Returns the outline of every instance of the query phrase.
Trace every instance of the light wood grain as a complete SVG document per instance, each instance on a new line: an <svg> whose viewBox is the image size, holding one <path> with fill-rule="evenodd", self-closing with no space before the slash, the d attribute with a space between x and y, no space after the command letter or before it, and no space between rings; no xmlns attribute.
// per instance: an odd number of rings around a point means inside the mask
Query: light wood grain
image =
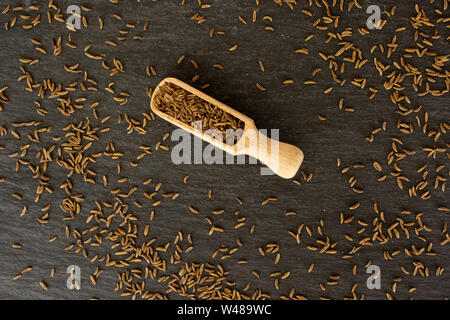
<svg viewBox="0 0 450 320"><path fill-rule="evenodd" d="M197 136L211 144L233 155L239 155L244 154L258 159L279 176L288 179L294 177L303 162L304 156L302 151L298 147L271 139L267 137L258 131L253 120L241 113L176 78L166 78L160 82L154 91L151 101L151 109L157 115L175 125ZM159 92L162 86L167 83L172 83L193 94L239 119L245 123L243 135L236 144L230 145L214 139L211 136L204 134L199 130L194 130L194 127L189 125L166 114L160 110L154 98Z"/></svg>

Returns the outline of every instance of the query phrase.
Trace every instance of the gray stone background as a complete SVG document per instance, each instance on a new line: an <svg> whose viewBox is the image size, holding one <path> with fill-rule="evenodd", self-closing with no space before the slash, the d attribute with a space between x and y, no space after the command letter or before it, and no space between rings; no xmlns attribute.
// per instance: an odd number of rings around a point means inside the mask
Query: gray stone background
<svg viewBox="0 0 450 320"><path fill-rule="evenodd" d="M450 216L437 208L449 205L447 192L432 189L434 175L430 177L431 200L410 199L407 189L419 178L415 170L427 162L432 175L439 165L446 165L441 174L448 177L448 149L434 160L426 157L422 147L447 147L449 137L443 134L437 144L416 126L414 134L406 135L397 130L397 120L415 122L414 115L402 118L383 87L386 73L381 79L374 67L369 49L375 44L390 42L397 27L408 26L408 30L398 33L399 52L415 43L409 20L415 10L411 1L381 1L376 3L388 9L397 4L397 11L384 28L363 37L356 29L364 26L367 16L364 9L374 1L359 1L363 7L344 14L335 8L331 11L340 16L339 33L347 26L353 27L353 37L346 39L359 47L369 61L361 70L352 70L349 63L343 77L348 81L340 88L331 78L327 63L317 53L334 54L339 48L336 39L326 44L327 34L311 26L326 11L301 0L294 10L265 0L257 7L254 1L210 1L212 8L201 9L196 1L137 1L73 1L69 4L84 4L93 10L83 13L90 26L73 33L60 23L46 22L47 1L30 1L41 6L42 23L30 30L24 30L21 18L14 29L5 32L3 25L21 12L0 15L0 87L8 86L6 93L10 101L0 113L0 126L8 127L8 135L0 137L0 176L7 180L0 184L0 299L128 299L114 291L118 269L107 267L94 287L88 277L99 263L91 263L80 254L63 249L74 241L65 237L65 224L81 230L95 200L112 201L111 193L101 185L101 176L106 173L113 189L119 177L128 176L127 187L140 186L136 197L144 206L130 209L141 219L140 226L146 225L151 204L142 194L142 180L153 177L152 186L161 181L163 192L180 192L180 197L174 201L166 200L158 207L147 238L157 238L158 245L172 242L178 231L193 234L194 250L182 256L185 261L219 263L231 272L227 279L234 281L239 291L251 280L250 294L256 287L277 299L292 289L310 299L351 297L351 285L358 282L357 295L370 299L385 299L387 291L396 299L442 299L449 295L449 247L438 244L446 238L440 231ZM161 119L149 122L147 135L126 134L126 123L117 124L117 115L126 112L132 117L141 118L142 112L149 112L149 99L145 93L146 87L155 87L164 77L173 76L188 82L196 73L201 76L195 85L212 84L205 92L254 119L259 128L280 128L280 140L299 146L306 156L301 170L314 174L309 184L298 174L299 185L275 176L260 176L260 165L173 165L169 151L154 150L155 143L175 128ZM32 66L24 65L37 82L50 78L65 85L82 77L64 71L64 65L80 64L98 84L99 92L77 92L76 96L87 96L88 102L99 101L99 117L112 116L104 126L112 127L92 149L103 151L108 141L113 141L117 150L126 154L119 160L100 160L90 167L97 172L97 185L85 183L81 177L73 177L74 193L84 193L85 199L81 211L73 221L62 221L64 214L59 207L65 192L58 187L65 179L67 170L52 163L48 171L54 193L46 196L37 204L33 203L37 184L25 166L15 173L16 158L8 157L28 141L26 134L32 132L30 128L13 129L12 123L42 120L41 126L53 126L52 132L42 136L42 147L53 144L51 137L63 134L62 128L71 123L78 123L88 115L96 124L88 103L69 118L56 111L57 101L46 99L41 104L50 112L43 118L35 113L36 94L24 91L25 82L18 82L20 57L39 58L40 62ZM423 222L433 230L422 234L428 242L419 241L411 229L411 239L393 240L384 245L363 246L351 260L340 258L370 232L357 235L359 228L356 218L371 224L375 214L372 207L375 201L384 212L389 226L398 216L413 222L415 213L423 212ZM417 97L409 84L405 86L414 106L424 105L419 117L429 112L430 127L439 131L439 123L449 120L448 95ZM400 191L385 158L391 149L392 137L400 138L415 155L402 163L403 170L413 180ZM98 61L86 58L82 48L92 43L91 52L106 54L108 65L114 56L123 62L126 71L111 78ZM336 255L320 254L305 248L320 237L316 230L321 218L324 222L323 234L338 242ZM367 290L364 265L370 260L381 268L381 290ZM82 273L82 290L73 292L65 287L68 265L79 265ZM111 79L115 88L132 94L127 104L120 106L103 89ZM70 32L78 48L72 49L64 45L62 55L52 56L51 41L61 35L64 43ZM399 267L403 265L411 272L414 261L420 261L430 268L430 277L406 276ZM280 244L280 264L274 265L273 256L261 257L257 249L271 242ZM220 246L234 247L239 237L245 245L228 259L210 258ZM367 91L349 84L353 77L366 77L369 85L380 90L373 100L369 100ZM414 244L420 249L431 242L436 256L407 256L403 249ZM300 246L288 233L301 224L309 225L313 231L312 239L303 234ZM127 22L137 25L117 47L106 46L105 40L114 40ZM449 54L444 24L440 24L442 39L434 41L434 50L441 55ZM140 153L140 145L152 146L153 154L140 160L137 169L128 165ZM435 8L442 8L442 1L423 1L422 8L436 20ZM359 162L366 166L343 175L336 165L337 156L342 159L342 168ZM290 277L280 282L280 291L276 290L270 272L291 272ZM41 206L52 203L48 224L38 224ZM373 144L363 140L385 120L388 131L377 134ZM226 231L210 237L207 215ZM333 274L341 275L339 284L322 291L320 287ZM378 183L379 174L371 165L375 160L381 164L388 180ZM323 69L314 78L319 84L312 86L302 84L318 66ZM164 293L167 285L149 280L148 290ZM364 194L355 194L346 181L353 175ZM339 224L340 213L356 215L355 221L347 225ZM235 230L237 209L247 220L245 227ZM49 53L45 56L34 49L33 38L41 41ZM109 252L111 243L105 241L104 247L88 250L90 255ZM402 252L391 261L383 259L383 252L397 249ZM338 108L339 97L356 110L346 113ZM27 265L34 269L15 282L11 279ZM26 158L36 165L35 153L40 149L34 144ZM155 66L158 76L148 77L144 72L147 65ZM190 18L197 12L208 19L199 25ZM426 57L415 64L423 70L433 61ZM392 294L391 286L395 277L401 277L397 292ZM262 207L261 201L271 195L279 200ZM294 54L301 46L310 49L310 55ZM446 268L442 277L434 277L437 265ZM18 5L24 2L7 0L0 5L2 11L7 4ZM104 30L98 30L97 16L105 20ZM347 208L358 201L362 205L352 213ZM225 214L213 216L211 210L225 208ZM209 36L211 27L227 34ZM190 204L200 210L199 216L188 211ZM69 1L54 1L64 11ZM262 59L267 71L260 72L257 61ZM265 93L256 89L256 81L268 89ZM24 204L28 207L27 215L18 217ZM356 238L354 244L344 239L346 233ZM46 292L38 285L42 279L50 289ZM256 24L251 21L253 8L258 12ZM20 141L10 134L11 129L20 132ZM189 59L198 61L199 71L193 68ZM311 10L313 18L302 14L301 9ZM305 44L304 39L313 32L316 37ZM23 195L21 202L12 197L13 192ZM305 272L311 263L316 264L313 273ZM259 280L251 274L254 269L262 273ZM286 79L296 80L291 86L281 84ZM143 35L143 41L132 40L132 35ZM399 213L406 208L414 213L406 216ZM295 216L284 216L287 210L297 211ZM123 166L119 176L115 169L118 162ZM334 89L329 95L322 92L331 85ZM143 31L144 21L150 21L149 30ZM55 278L49 278L52 266L56 269ZM181 54L187 56L181 64L176 63ZM240 197L245 205L239 206L234 197ZM13 243L21 243L22 249L11 248ZM238 259L248 259L248 264L237 264ZM356 277L351 271L354 264L358 265ZM247 24L239 23L238 16L245 17ZM224 70L213 68L216 63L223 64ZM213 200L207 199L210 187L213 191ZM253 223L257 228L252 236L249 231ZM112 17L116 12L123 17L121 21ZM48 240L55 235L59 238L52 244ZM235 44L239 45L235 52L228 51ZM169 294L171 299L181 299L179 295ZM188 183L183 185L185 175L190 175ZM265 26L274 26L274 31L265 30ZM264 20L263 16L271 16L274 21ZM325 122L318 119L318 114L326 117ZM418 289L412 293L407 292L412 286ZM28 11L34 18L38 12Z"/></svg>

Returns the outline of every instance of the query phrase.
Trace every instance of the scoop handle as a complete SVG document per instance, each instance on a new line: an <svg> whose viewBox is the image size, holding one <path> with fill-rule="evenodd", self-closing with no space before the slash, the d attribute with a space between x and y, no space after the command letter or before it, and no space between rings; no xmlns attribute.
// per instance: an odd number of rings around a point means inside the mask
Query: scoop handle
<svg viewBox="0 0 450 320"><path fill-rule="evenodd" d="M264 135L257 130L253 132L254 137L248 141L247 147L243 153L258 159L274 172L281 177L287 179L293 178L298 171L304 159L304 155L301 149L293 145L274 140Z"/></svg>

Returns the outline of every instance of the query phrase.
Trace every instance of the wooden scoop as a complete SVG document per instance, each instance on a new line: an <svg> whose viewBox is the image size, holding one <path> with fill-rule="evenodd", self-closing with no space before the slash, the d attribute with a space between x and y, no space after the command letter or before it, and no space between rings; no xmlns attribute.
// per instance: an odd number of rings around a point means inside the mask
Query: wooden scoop
<svg viewBox="0 0 450 320"><path fill-rule="evenodd" d="M277 141L269 138L258 131L253 120L239 112L220 102L187 84L175 78L166 78L160 82L154 91L151 101L151 108L154 113L173 124L195 135L213 145L235 156L245 154L258 159L278 175L287 179L294 177L303 161L304 157L303 152L295 146ZM245 124L243 133L239 140L233 145L225 143L206 134L203 134L201 130L196 130L191 126L162 112L154 98L165 83L171 83L197 96L203 100L221 109L239 119Z"/></svg>

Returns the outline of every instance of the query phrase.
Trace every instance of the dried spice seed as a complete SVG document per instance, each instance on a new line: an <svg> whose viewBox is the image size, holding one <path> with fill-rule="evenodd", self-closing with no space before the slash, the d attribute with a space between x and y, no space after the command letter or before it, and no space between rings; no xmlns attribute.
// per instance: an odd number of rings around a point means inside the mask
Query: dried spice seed
<svg viewBox="0 0 450 320"><path fill-rule="evenodd" d="M205 132L210 129L219 130L223 137L223 141L229 144L234 144L239 137L233 136L231 140L227 139L227 129L233 129L235 130L244 128L244 123L235 117L221 109L205 101L191 93L171 83L165 83L160 89L158 93L154 98L158 106L160 111L186 124L195 128L194 123L197 122L201 123L201 131Z"/></svg>

